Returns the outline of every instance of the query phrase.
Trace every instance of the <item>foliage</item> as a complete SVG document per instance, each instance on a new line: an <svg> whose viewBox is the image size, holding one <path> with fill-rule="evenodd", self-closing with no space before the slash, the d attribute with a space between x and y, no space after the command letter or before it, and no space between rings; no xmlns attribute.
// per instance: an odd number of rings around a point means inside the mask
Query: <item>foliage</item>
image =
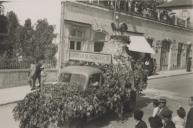
<svg viewBox="0 0 193 128"><path fill-rule="evenodd" d="M33 49L33 55L34 57L38 57L42 55L45 55L46 60L47 59L52 59L50 58L54 57L55 53L56 53L57 49L56 45L52 44L53 39L56 37L56 34L54 34L54 27L53 25L49 25L46 19L42 19L44 20L38 20L37 23L34 34L33 46L32 51Z"/></svg>
<svg viewBox="0 0 193 128"><path fill-rule="evenodd" d="M4 37L0 37L1 47L0 51L1 50L0 54L4 56L4 58L14 58L18 59L20 55L24 58L37 58L40 56L44 55L46 60L51 61L55 61L55 57L54 57L57 51L57 47L56 45L52 43L54 38L57 36L54 32L54 26L49 24L46 19L38 20L35 26L35 28L32 26L31 19L26 19L24 25L20 25L16 14L12 11L7 14L8 26L8 35Z"/></svg>
<svg viewBox="0 0 193 128"><path fill-rule="evenodd" d="M21 54L23 56L31 56L33 55L32 51L33 47L33 35L34 31L32 26L31 21L32 20L29 19L25 20L25 23L23 27L20 27L18 34L17 33L19 45L17 46L22 50L18 51L18 54Z"/></svg>
<svg viewBox="0 0 193 128"><path fill-rule="evenodd" d="M35 128L46 127L52 123L56 123L58 126L62 126L67 122L74 122L74 120L84 120L99 117L110 111L111 112L115 112L120 115L123 111L123 107L124 103L130 99L130 89L125 87L121 85L120 79L123 74L120 70L115 70L114 65L108 65L110 66L104 65L106 66L100 66L104 73L105 80L103 86L94 87L90 86L87 90L83 92L79 90L77 85L71 85L63 83L58 83L55 85L50 85L48 89L42 93L40 91L36 91L29 94L20 102L16 106L13 111L15 120L20 120L20 128Z"/></svg>
<svg viewBox="0 0 193 128"><path fill-rule="evenodd" d="M0 28L0 34L7 34L8 30L8 20L6 16L2 15L0 15L0 26L1 30Z"/></svg>
<svg viewBox="0 0 193 128"><path fill-rule="evenodd" d="M16 49L17 40L17 36L18 28L20 27L17 16L13 11L11 11L7 14L6 18L7 16L8 24L8 35L3 38L3 40L1 39L3 41L0 41L2 43L1 46L1 53L7 54L5 55L10 58L10 57L14 57L15 53L14 55L14 49Z"/></svg>

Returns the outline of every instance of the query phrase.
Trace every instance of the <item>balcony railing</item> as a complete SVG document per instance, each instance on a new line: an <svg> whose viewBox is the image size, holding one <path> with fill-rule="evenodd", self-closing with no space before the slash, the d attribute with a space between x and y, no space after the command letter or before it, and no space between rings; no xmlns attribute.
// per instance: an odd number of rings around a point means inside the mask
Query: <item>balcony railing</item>
<svg viewBox="0 0 193 128"><path fill-rule="evenodd" d="M108 9L132 15L149 19L153 20L167 24L181 27L186 28L192 29L190 22L187 20L182 19L174 15L175 14L171 11L165 10L160 10L156 8L159 5L163 3L159 2L155 1L157 0L148 1L126 0L116 0L120 2L116 2L115 0L89 0L85 1L77 1L83 3L97 6Z"/></svg>

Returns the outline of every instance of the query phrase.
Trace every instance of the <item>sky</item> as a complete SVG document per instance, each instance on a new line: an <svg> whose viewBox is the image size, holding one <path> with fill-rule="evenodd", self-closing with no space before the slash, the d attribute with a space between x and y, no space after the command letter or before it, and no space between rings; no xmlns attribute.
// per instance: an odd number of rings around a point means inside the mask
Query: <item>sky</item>
<svg viewBox="0 0 193 128"><path fill-rule="evenodd" d="M32 24L35 24L38 19L42 19L46 18L48 20L49 24L55 25L55 32L58 33L59 33L60 29L60 23L61 5L61 1L63 0L7 0L11 2L5 3L4 2L5 10L6 12L10 11L14 11L17 15L20 23L23 24L27 18L30 18L32 20Z"/></svg>

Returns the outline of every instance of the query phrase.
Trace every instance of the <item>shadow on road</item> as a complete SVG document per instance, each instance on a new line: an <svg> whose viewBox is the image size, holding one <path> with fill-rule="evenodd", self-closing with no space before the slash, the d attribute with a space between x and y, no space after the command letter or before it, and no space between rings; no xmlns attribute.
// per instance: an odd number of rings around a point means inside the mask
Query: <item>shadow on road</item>
<svg viewBox="0 0 193 128"><path fill-rule="evenodd" d="M125 112L123 118L121 119L115 114L114 113L110 113L102 117L101 117L98 119L91 121L86 124L85 128L99 128L104 127L109 125L111 121L125 121L129 119L127 118L132 118L133 116L133 111L127 113L126 114ZM143 109L143 108L148 106L151 102L152 104L152 99L151 99L147 97L141 96L137 98L137 102L135 108L133 109Z"/></svg>
<svg viewBox="0 0 193 128"><path fill-rule="evenodd" d="M154 100L148 97L140 96L142 97L139 97L137 98L136 109L141 109L148 106L151 102L152 104L152 100Z"/></svg>

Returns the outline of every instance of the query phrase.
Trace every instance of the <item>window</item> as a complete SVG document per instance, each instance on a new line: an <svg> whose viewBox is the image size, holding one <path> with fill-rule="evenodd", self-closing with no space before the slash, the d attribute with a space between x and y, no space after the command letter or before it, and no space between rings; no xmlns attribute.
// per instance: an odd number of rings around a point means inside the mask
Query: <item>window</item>
<svg viewBox="0 0 193 128"><path fill-rule="evenodd" d="M104 42L95 42L94 45L94 52L101 52L103 50Z"/></svg>
<svg viewBox="0 0 193 128"><path fill-rule="evenodd" d="M77 43L76 50L81 50L81 42L79 40Z"/></svg>
<svg viewBox="0 0 193 128"><path fill-rule="evenodd" d="M70 30L70 37L74 38L78 38L82 39L84 35L84 32L80 30L78 29L80 28L74 28Z"/></svg>
<svg viewBox="0 0 193 128"><path fill-rule="evenodd" d="M86 81L86 77L84 75L80 74L75 74L67 73L64 73L60 74L59 78L59 82L70 83L72 85L76 84L74 85L76 85L81 89L83 89L85 87Z"/></svg>
<svg viewBox="0 0 193 128"><path fill-rule="evenodd" d="M70 41L70 49L73 50L75 49L75 42L74 41Z"/></svg>
<svg viewBox="0 0 193 128"><path fill-rule="evenodd" d="M62 73L59 77L59 81L62 82L70 82L71 76L71 74L67 73Z"/></svg>
<svg viewBox="0 0 193 128"><path fill-rule="evenodd" d="M73 50L81 50L81 42L79 41L70 41L70 49Z"/></svg>
<svg viewBox="0 0 193 128"><path fill-rule="evenodd" d="M106 36L106 33L101 30L95 32L94 41L95 39L94 48L94 52L101 52L103 49Z"/></svg>
<svg viewBox="0 0 193 128"><path fill-rule="evenodd" d="M72 28L70 31L70 49L73 50L81 50L82 44L81 40L82 41L84 37L84 31L81 31L81 29L77 27L76 28Z"/></svg>

